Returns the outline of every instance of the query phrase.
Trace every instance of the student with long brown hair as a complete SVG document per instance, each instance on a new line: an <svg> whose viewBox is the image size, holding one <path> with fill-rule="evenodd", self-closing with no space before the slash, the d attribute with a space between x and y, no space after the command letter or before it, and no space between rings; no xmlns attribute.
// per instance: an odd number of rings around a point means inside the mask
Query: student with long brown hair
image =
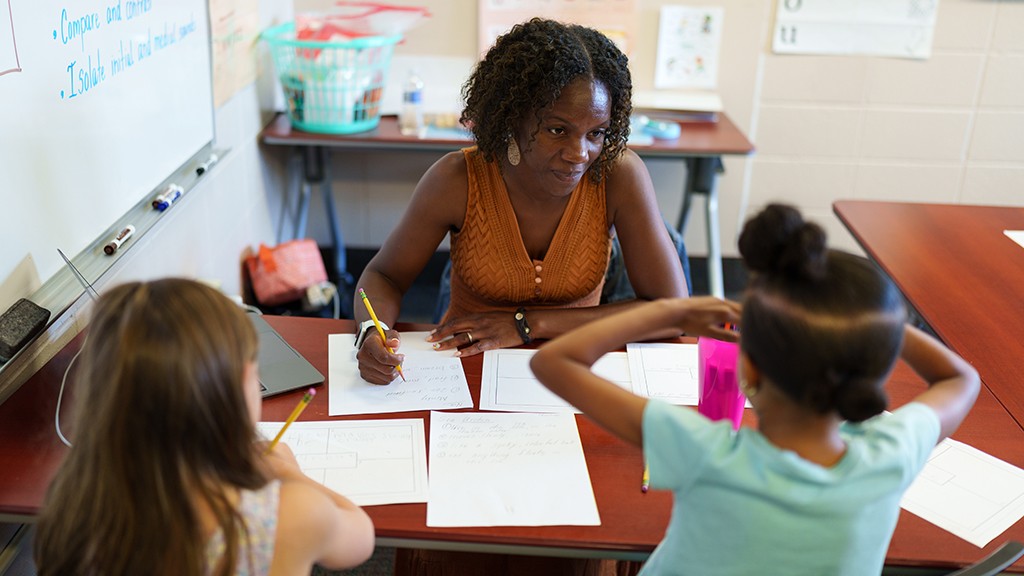
<svg viewBox="0 0 1024 576"><path fill-rule="evenodd" d="M368 559L374 547L374 529L368 516L354 503L303 475L289 447L279 442L270 455L254 428L260 417L261 399L257 370L258 337L242 309L214 289L187 279L166 279L118 286L99 298L79 360L73 421L72 448L51 486L37 528L35 555L39 575L100 574L308 574L315 562L329 568L353 567Z"/></svg>

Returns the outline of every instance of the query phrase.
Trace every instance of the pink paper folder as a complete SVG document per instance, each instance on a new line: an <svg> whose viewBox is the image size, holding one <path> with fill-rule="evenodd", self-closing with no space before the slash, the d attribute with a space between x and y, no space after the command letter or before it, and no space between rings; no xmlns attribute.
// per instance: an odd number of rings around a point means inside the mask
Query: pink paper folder
<svg viewBox="0 0 1024 576"><path fill-rule="evenodd" d="M739 429L746 400L738 385L737 368L738 345L709 338L698 339L698 379L699 391L698 412L713 420L726 419L731 421L734 429Z"/></svg>

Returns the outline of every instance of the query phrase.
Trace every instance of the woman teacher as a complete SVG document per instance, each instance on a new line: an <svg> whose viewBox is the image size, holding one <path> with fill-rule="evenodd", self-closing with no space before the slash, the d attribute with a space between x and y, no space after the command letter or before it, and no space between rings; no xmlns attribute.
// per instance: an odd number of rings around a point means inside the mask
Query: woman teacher
<svg viewBox="0 0 1024 576"><path fill-rule="evenodd" d="M535 338L551 338L600 316L661 297L686 297L688 290L677 251L664 226L649 173L640 158L626 147L631 111L631 79L626 56L605 36L591 28L535 18L499 37L461 89L466 104L459 121L473 132L476 145L444 156L429 168L417 185L405 215L361 275L358 284L370 296L379 319L389 327L398 319L401 299L445 237L450 234L452 271L450 308L429 338L438 350L455 349L463 356L526 343ZM387 330L389 352L377 334L362 303L353 306L361 329L357 339L360 374L367 381L385 385L398 376L395 368L401 361L399 332ZM636 300L599 305L612 237L617 235Z"/></svg>

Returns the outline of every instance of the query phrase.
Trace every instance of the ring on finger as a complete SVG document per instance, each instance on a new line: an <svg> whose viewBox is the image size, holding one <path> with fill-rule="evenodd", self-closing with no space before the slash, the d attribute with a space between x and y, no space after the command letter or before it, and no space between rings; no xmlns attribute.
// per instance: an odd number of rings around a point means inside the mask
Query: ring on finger
<svg viewBox="0 0 1024 576"><path fill-rule="evenodd" d="M471 333L471 332L468 331L466 332L468 340L468 344L472 344L474 341L474 339Z"/></svg>

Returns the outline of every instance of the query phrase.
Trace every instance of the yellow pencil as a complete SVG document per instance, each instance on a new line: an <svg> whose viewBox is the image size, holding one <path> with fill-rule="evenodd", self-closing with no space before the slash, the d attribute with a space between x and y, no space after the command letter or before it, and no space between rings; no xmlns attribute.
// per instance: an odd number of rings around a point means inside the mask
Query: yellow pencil
<svg viewBox="0 0 1024 576"><path fill-rule="evenodd" d="M290 425L295 421L310 402L317 392L314 388L310 388L303 396L273 440L269 445L267 449L267 453L271 452L282 437Z"/></svg>
<svg viewBox="0 0 1024 576"><path fill-rule="evenodd" d="M390 353L394 354L394 350L386 344L387 340L383 329L363 289L359 287L359 293L364 304L374 323L374 324L385 347ZM403 381L406 380L400 364L396 368Z"/></svg>
<svg viewBox="0 0 1024 576"><path fill-rule="evenodd" d="M642 480L641 491L645 493L649 490L649 467L645 464L643 472Z"/></svg>

